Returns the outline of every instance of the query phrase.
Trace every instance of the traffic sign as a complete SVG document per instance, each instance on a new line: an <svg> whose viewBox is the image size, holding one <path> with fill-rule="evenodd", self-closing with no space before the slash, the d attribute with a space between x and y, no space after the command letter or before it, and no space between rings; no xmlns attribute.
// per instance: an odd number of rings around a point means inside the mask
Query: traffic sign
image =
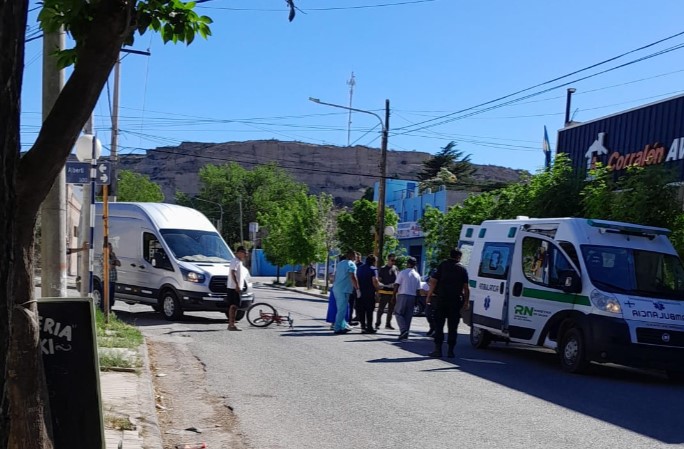
<svg viewBox="0 0 684 449"><path fill-rule="evenodd" d="M95 181L96 185L109 185L111 182L112 173L111 172L111 162L98 162L96 170L96 179Z"/></svg>
<svg viewBox="0 0 684 449"><path fill-rule="evenodd" d="M80 162L68 161L65 166L66 178L66 184L86 184L90 182L90 163L86 162Z"/></svg>

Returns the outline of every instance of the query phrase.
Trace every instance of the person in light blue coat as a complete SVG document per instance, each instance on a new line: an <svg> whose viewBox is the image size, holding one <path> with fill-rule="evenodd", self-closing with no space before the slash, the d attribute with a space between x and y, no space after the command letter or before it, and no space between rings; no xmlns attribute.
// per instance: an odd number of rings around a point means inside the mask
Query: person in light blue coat
<svg viewBox="0 0 684 449"><path fill-rule="evenodd" d="M342 334L347 332L351 329L346 319L350 295L356 292L357 296L360 296L359 284L356 275L357 268L354 262L355 256L354 251L349 250L346 255L346 259L339 262L335 272L335 276L332 289L337 309L333 331L337 334Z"/></svg>

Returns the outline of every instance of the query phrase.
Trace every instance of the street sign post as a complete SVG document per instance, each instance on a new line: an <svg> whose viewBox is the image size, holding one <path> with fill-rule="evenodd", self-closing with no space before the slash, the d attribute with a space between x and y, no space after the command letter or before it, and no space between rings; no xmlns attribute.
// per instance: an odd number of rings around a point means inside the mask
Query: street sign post
<svg viewBox="0 0 684 449"><path fill-rule="evenodd" d="M96 185L110 185L112 176L111 163L109 162L98 162L96 169Z"/></svg>
<svg viewBox="0 0 684 449"><path fill-rule="evenodd" d="M90 182L90 163L86 162L78 162L70 161L66 163L65 169L66 175L66 184L86 184Z"/></svg>

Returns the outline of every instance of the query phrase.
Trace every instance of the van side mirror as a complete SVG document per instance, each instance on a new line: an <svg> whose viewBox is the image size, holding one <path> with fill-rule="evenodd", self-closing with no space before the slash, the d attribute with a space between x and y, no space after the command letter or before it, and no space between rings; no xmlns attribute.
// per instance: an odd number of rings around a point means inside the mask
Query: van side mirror
<svg viewBox="0 0 684 449"><path fill-rule="evenodd" d="M560 274L559 279L561 283L560 288L566 293L572 293L574 294L582 292L582 285L581 280L578 274L573 270L563 270Z"/></svg>

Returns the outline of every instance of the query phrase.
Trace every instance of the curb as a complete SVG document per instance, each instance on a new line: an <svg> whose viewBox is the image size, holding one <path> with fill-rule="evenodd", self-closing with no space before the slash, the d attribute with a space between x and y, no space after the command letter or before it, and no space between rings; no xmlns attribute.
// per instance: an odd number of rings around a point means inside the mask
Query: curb
<svg viewBox="0 0 684 449"><path fill-rule="evenodd" d="M138 386L140 393L140 410L142 421L142 435L145 448L162 448L162 437L159 425L156 407L156 403L147 345L147 339L143 336L144 342L140 346L140 356L142 360L142 372L139 377Z"/></svg>

